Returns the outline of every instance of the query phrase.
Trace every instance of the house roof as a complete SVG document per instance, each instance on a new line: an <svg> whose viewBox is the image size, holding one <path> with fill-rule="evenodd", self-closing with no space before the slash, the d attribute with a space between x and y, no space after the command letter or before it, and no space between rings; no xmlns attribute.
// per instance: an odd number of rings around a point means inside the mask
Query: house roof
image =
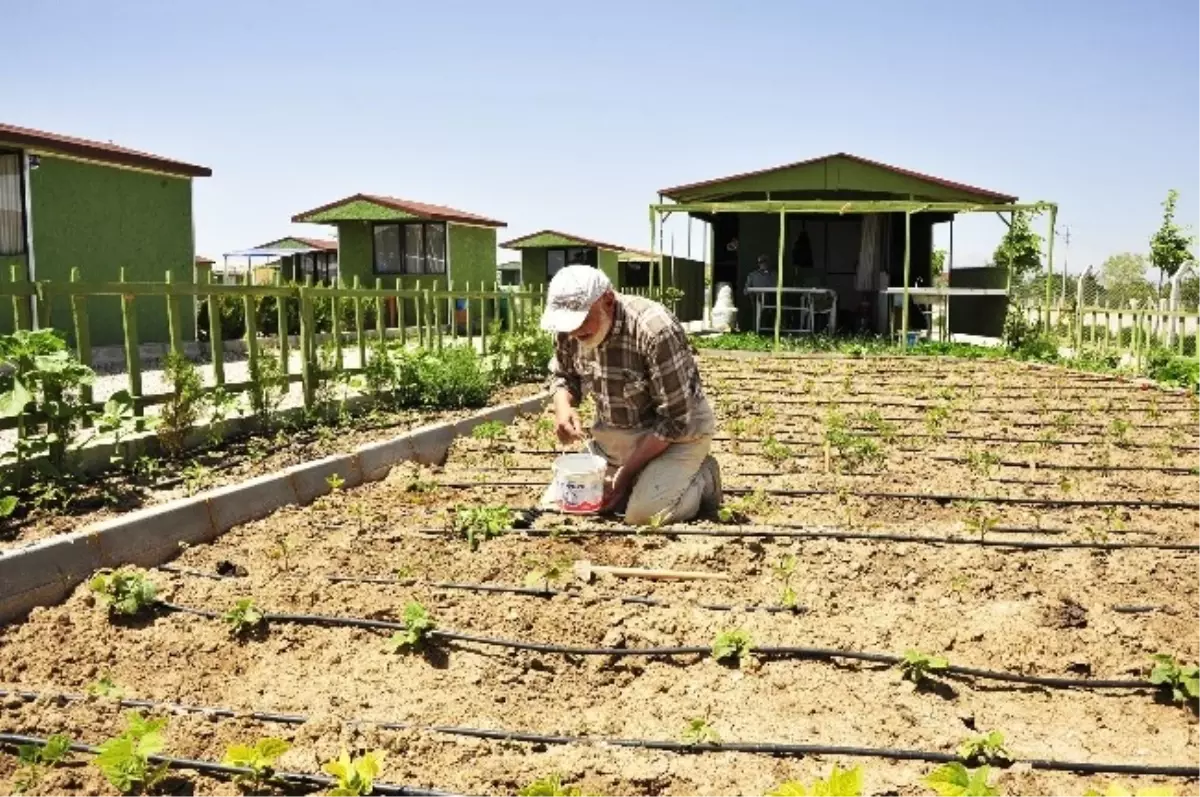
<svg viewBox="0 0 1200 797"><path fill-rule="evenodd" d="M359 193L298 214L292 217L292 222L305 223L336 223L340 221L383 221L399 219L423 219L493 227L504 227L508 225L504 222L449 207L388 196Z"/></svg>
<svg viewBox="0 0 1200 797"><path fill-rule="evenodd" d="M497 265L497 270L521 270L523 264L519 261L507 261Z"/></svg>
<svg viewBox="0 0 1200 797"><path fill-rule="evenodd" d="M311 250L338 251L338 241L331 239L322 239L294 236L287 236L263 244L255 248L266 249L272 248L281 249L293 247L298 249Z"/></svg>
<svg viewBox="0 0 1200 797"><path fill-rule="evenodd" d="M192 177L202 177L211 176L212 172L209 168L167 158L113 144L0 123L0 143L35 148L112 164L137 167L166 173Z"/></svg>
<svg viewBox="0 0 1200 797"><path fill-rule="evenodd" d="M213 259L200 255L196 255L194 259L196 264L201 265L212 265L216 263Z"/></svg>
<svg viewBox="0 0 1200 797"><path fill-rule="evenodd" d="M727 184L730 190L755 190L750 186L737 186L756 178L768 176L790 170L797 170L840 159L887 172L894 176L987 201L1005 203L1015 202L1018 197L923 173L910 170L843 152L833 154L748 172L660 189L658 193L679 202L700 201L700 197L716 193Z"/></svg>
<svg viewBox="0 0 1200 797"><path fill-rule="evenodd" d="M550 229L549 228L499 244L503 248L521 250L519 249L571 246L593 247L618 252L625 251L625 247L618 245L601 242Z"/></svg>

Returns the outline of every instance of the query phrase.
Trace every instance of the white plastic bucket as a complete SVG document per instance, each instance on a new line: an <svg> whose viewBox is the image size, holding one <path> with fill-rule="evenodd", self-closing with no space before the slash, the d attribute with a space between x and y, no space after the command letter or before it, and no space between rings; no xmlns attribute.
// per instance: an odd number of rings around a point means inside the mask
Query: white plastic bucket
<svg viewBox="0 0 1200 797"><path fill-rule="evenodd" d="M554 481L561 511L569 513L585 514L596 512L602 504L607 463L603 457L587 453L573 453L559 456L554 463Z"/></svg>

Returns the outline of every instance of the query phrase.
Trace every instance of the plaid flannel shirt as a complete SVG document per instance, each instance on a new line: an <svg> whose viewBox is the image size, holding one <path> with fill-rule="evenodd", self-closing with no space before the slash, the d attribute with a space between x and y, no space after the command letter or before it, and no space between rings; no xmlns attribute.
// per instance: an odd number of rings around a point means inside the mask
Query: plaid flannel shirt
<svg viewBox="0 0 1200 797"><path fill-rule="evenodd" d="M594 396L597 423L627 429L649 429L664 439L676 441L714 433L714 418L702 388L698 369L686 334L677 319L661 305L643 298L617 294L611 331L605 341L592 351L587 351L569 334L557 334L555 345L555 355L550 364L552 389L566 388L577 403L586 395Z"/></svg>

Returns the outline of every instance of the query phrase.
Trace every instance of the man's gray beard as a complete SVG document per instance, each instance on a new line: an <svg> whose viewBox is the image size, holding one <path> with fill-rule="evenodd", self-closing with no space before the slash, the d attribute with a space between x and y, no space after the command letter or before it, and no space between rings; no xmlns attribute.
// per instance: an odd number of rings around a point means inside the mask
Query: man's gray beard
<svg viewBox="0 0 1200 797"><path fill-rule="evenodd" d="M589 353L594 351L606 338L612 326L612 314L605 314L603 323L595 335L585 338L579 339L579 343L582 350Z"/></svg>

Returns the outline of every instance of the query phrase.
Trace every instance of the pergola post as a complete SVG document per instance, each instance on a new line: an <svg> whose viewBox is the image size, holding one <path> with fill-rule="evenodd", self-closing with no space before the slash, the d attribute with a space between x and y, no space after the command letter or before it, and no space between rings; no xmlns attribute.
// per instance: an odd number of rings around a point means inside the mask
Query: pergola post
<svg viewBox="0 0 1200 797"><path fill-rule="evenodd" d="M1047 252L1047 261L1045 281L1045 296L1044 300L1045 310L1045 330L1048 335L1052 327L1050 317L1052 297L1053 260L1054 242L1054 233L1057 210L1057 205L1051 205L1049 209L1049 218Z"/></svg>
<svg viewBox="0 0 1200 797"><path fill-rule="evenodd" d="M654 271L656 248L655 249L656 239L656 226L658 210L652 207L649 214L650 230L650 251L652 256L648 265L649 270L648 281L648 289L652 294L654 281Z"/></svg>
<svg viewBox="0 0 1200 797"><path fill-rule="evenodd" d="M783 275L786 223L786 211L782 209L779 213L779 229L777 259L777 276L774 331L775 348L779 348L781 339L782 301Z"/></svg>
<svg viewBox="0 0 1200 797"><path fill-rule="evenodd" d="M911 228L912 210L905 210L905 236L903 266L903 285L901 319L901 345L907 348L909 315L909 290L911 267Z"/></svg>

